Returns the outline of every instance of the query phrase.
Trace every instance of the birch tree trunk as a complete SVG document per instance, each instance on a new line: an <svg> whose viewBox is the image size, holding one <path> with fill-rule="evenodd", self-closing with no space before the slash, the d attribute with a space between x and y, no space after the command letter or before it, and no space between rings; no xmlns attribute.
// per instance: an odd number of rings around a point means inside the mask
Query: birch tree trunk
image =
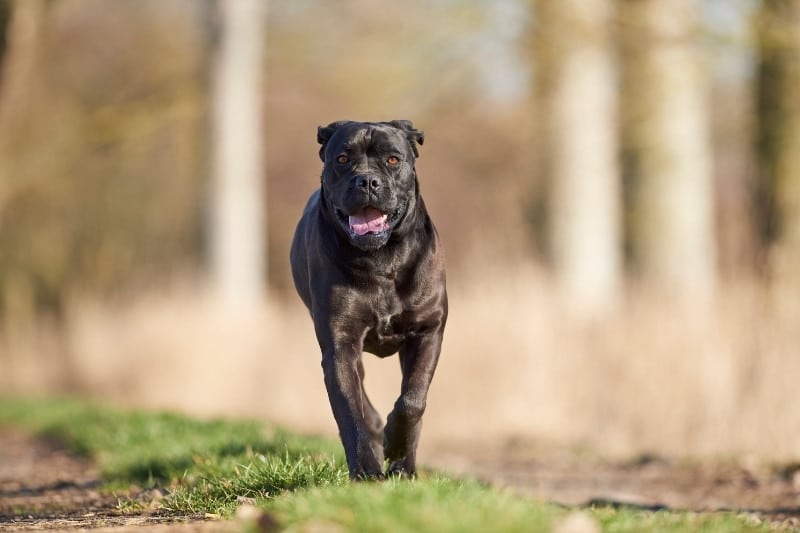
<svg viewBox="0 0 800 533"><path fill-rule="evenodd" d="M538 0L535 5L535 53L539 120L542 126L542 160L548 183L549 241L556 276L569 307L581 315L596 315L604 312L614 305L619 290L621 263L618 152L617 135L618 127L615 64L610 35L613 0Z"/></svg>
<svg viewBox="0 0 800 533"><path fill-rule="evenodd" d="M211 259L212 283L225 304L234 309L245 310L258 306L266 295L266 232L262 116L264 57L266 41L266 0L219 0L220 32L216 59L213 68L212 93L212 182Z"/></svg>
<svg viewBox="0 0 800 533"><path fill-rule="evenodd" d="M773 267L786 274L792 273L796 277L800 271L800 0L763 0L757 21L759 60L757 78L757 148L759 197L758 208L761 236L768 248L773 246Z"/></svg>
<svg viewBox="0 0 800 533"><path fill-rule="evenodd" d="M713 208L713 183L706 81L702 74L702 67L696 42L697 6L694 0L622 0L620 4L622 21L623 93L624 106L623 135L626 179L630 187L629 234L634 264L644 280L680 298L695 301L711 301L716 281L716 259Z"/></svg>

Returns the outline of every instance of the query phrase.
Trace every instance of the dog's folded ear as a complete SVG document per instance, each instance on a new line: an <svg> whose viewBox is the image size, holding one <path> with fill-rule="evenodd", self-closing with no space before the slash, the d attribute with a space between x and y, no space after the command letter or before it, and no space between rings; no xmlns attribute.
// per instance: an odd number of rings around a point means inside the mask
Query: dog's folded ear
<svg viewBox="0 0 800 533"><path fill-rule="evenodd" d="M319 151L320 158L324 163L324 150L326 144L333 134L339 127L352 121L347 120L339 121L331 123L327 126L319 126L317 133L317 142L322 145Z"/></svg>
<svg viewBox="0 0 800 533"><path fill-rule="evenodd" d="M419 157L419 153L416 144L423 145L424 141L424 134L422 131L415 129L411 121L407 120L393 120L385 124L388 124L405 132L412 149L415 157Z"/></svg>

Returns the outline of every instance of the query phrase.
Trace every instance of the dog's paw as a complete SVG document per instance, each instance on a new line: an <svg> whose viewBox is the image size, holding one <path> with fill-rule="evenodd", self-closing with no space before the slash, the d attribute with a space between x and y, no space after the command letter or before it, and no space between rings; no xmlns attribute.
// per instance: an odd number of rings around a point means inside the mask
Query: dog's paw
<svg viewBox="0 0 800 533"><path fill-rule="evenodd" d="M380 481L385 479L386 477L384 473L380 471L376 472L360 470L355 472L350 471L350 476L351 480L356 481Z"/></svg>
<svg viewBox="0 0 800 533"><path fill-rule="evenodd" d="M416 471L414 465L408 465L406 459L391 461L386 472L386 477L392 477L404 479L411 479L416 477Z"/></svg>

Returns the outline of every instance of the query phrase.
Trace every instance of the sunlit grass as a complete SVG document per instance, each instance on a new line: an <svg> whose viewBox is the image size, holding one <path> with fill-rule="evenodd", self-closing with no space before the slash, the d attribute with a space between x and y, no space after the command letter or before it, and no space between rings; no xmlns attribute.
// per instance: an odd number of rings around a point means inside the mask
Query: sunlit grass
<svg viewBox="0 0 800 533"><path fill-rule="evenodd" d="M493 531L552 531L576 510L533 500L468 479L457 479L434 472L423 472L417 480L391 479L384 482L350 483L338 442L300 436L250 421L212 420L200 421L169 413L124 412L73 400L45 401L0 400L0 425L16 425L59 440L77 452L95 458L110 486L160 487L167 495L159 505L166 512L231 516L243 502L256 506L282 527L291 530L329 529L346 531L449 532ZM725 531L735 532L768 531L767 525L752 523L731 513L701 514L662 511L654 512L628 509L594 508L581 511L603 531ZM121 509L136 510L136 502L121 501Z"/></svg>
<svg viewBox="0 0 800 533"><path fill-rule="evenodd" d="M564 510L554 505L532 502L509 493L493 489L473 480L460 480L438 475L411 481L395 479L380 483L362 483L326 489L316 488L293 495L291 499L277 499L268 507L280 523L299 527L313 523L334 524L346 531L389 531L406 532L433 531L437 532L496 531L512 532L547 531L555 519L564 514Z"/></svg>
<svg viewBox="0 0 800 533"><path fill-rule="evenodd" d="M62 400L54 402L0 401L0 423L23 425L38 433L61 440L75 452L96 458L107 482L116 486L135 484L147 487L168 487L171 495L162 503L166 509L184 512L204 512L227 515L234 511L238 497L265 500L281 493L303 487L347 483L347 472L337 444L323 439L297 436L276 428L267 428L253 421L196 420L168 413L121 412L71 400Z"/></svg>

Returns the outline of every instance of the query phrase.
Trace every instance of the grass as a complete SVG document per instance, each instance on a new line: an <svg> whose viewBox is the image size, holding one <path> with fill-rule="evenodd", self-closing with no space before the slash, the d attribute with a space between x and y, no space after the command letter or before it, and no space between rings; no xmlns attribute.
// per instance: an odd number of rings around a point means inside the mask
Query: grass
<svg viewBox="0 0 800 533"><path fill-rule="evenodd" d="M166 487L168 495L161 504L166 511L178 513L209 513L229 518L243 497L262 509L270 518L289 530L319 529L352 531L445 532L495 531L550 531L575 511L517 496L472 480L456 479L437 473L425 473L415 480L391 479L385 482L349 483L339 444L327 440L301 436L248 421L214 420L200 421L173 414L119 411L76 400L42 401L0 399L0 425L16 425L61 441L77 452L96 459L109 487ZM661 511L652 512L624 509L598 508L583 511L605 531L726 531L735 532L768 531L766 526L751 523L730 513L702 515ZM132 502L121 502L122 507L130 508Z"/></svg>

